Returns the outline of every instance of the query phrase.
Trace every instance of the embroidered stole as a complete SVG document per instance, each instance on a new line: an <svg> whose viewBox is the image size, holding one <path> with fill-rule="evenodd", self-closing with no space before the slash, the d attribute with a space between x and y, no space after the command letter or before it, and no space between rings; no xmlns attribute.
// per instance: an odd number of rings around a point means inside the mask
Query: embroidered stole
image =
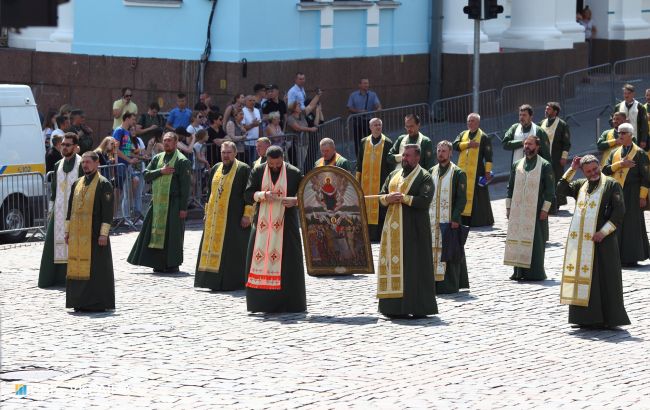
<svg viewBox="0 0 650 410"><path fill-rule="evenodd" d="M377 297L381 299L386 298L403 298L403 247L405 238L403 238L403 215L402 208L403 204L399 203L389 204L381 237ZM389 192L401 192L403 195L408 193L415 179L423 172L419 164L405 179L400 171L395 172L389 183Z"/></svg>
<svg viewBox="0 0 650 410"><path fill-rule="evenodd" d="M93 211L96 189L100 179L99 174L97 171L89 185L85 185L85 177L82 177L77 183L73 197L72 202L69 230L69 250L67 270L67 279L82 280L89 280L91 267L92 239Z"/></svg>
<svg viewBox="0 0 650 410"><path fill-rule="evenodd" d="M471 216L473 203L474 191L476 183L476 178L480 146L475 148L468 148L460 152L458 166L466 173L468 182L467 185L466 195L467 201L464 209L462 213L463 216ZM461 143L467 142L471 141L468 129L461 135ZM483 136L483 132L479 127L475 139L476 142L480 143Z"/></svg>
<svg viewBox="0 0 650 410"><path fill-rule="evenodd" d="M362 189L365 195L377 195L381 188L381 170L384 145L386 138L382 135L379 143L373 146L372 137L368 137L364 149L361 177L361 181ZM366 198L365 203L368 222L369 225L378 225L379 217L379 198Z"/></svg>
<svg viewBox="0 0 650 410"><path fill-rule="evenodd" d="M538 156L535 168L530 171L524 171L525 159L520 160L516 167L515 184L511 203L504 257L504 264L529 269L531 263L535 230L538 217L537 209L542 166L542 159Z"/></svg>
<svg viewBox="0 0 650 410"><path fill-rule="evenodd" d="M156 249L164 249L167 221L169 206L169 195L173 173L166 175L162 175L153 180L152 187L152 220L151 235L148 247ZM176 161L181 155L177 149L170 159L167 165L173 168ZM160 153L157 162L156 169L161 169L164 164L164 159L165 153Z"/></svg>
<svg viewBox="0 0 650 410"><path fill-rule="evenodd" d="M65 242L65 222L68 210L68 202L70 197L72 185L79 177L79 167L81 160L80 155L75 155L73 168L70 172L66 173L62 170L65 159L60 160L56 173L56 195L54 205L54 211L52 215L54 219L53 228L54 226L54 264L65 264L68 260L68 246Z"/></svg>
<svg viewBox="0 0 650 410"><path fill-rule="evenodd" d="M515 130L514 137L514 141L523 141L529 136L536 136L537 130L537 126L535 123L531 123L531 129L527 132L523 132L523 128L521 124L518 124ZM523 147L517 149L513 151L513 164L524 157Z"/></svg>
<svg viewBox="0 0 650 410"><path fill-rule="evenodd" d="M603 194L606 177L601 173L599 184L591 194L587 193L589 182L585 182L579 192L566 243L560 294L560 303L579 306L588 306L592 279L594 253L596 245L592 239L596 232L597 220Z"/></svg>
<svg viewBox="0 0 650 410"><path fill-rule="evenodd" d="M439 165L434 166L431 173L436 182L433 199L430 205L429 210L432 238L433 266L435 281L443 281L445 277L446 267L446 263L441 261L442 249L442 236L440 228L440 223L449 223L451 219L452 193L452 183L454 171L456 167L454 163L450 163L449 167L443 176L439 176Z"/></svg>
<svg viewBox="0 0 650 410"><path fill-rule="evenodd" d="M634 130L633 135L638 142L637 129L638 106L639 102L635 99L632 105L628 110L624 100L619 105L617 111L623 112L627 114L628 122L632 125Z"/></svg>
<svg viewBox="0 0 650 410"><path fill-rule="evenodd" d="M554 138L557 127L560 121L560 119L556 117L554 123L550 126L548 126L548 119L545 118L542 122L540 126L546 133L549 139L549 149L552 149L553 143Z"/></svg>
<svg viewBox="0 0 650 410"><path fill-rule="evenodd" d="M232 190L232 185L239 165L239 161L235 159L228 174L223 175L223 162L219 165L212 179L211 186L211 194L205 210L206 217L204 227L203 240L201 250L201 256L199 262L198 271L219 273L224 240L228 218L229 201Z"/></svg>
<svg viewBox="0 0 650 410"><path fill-rule="evenodd" d="M406 134L400 141L399 143L398 152L399 155L402 155L405 149L406 144L407 145L410 138L408 134ZM416 144L421 147L423 139L423 136L420 132L417 139L415 143ZM395 170L400 170L402 169L401 162L398 162L396 165Z"/></svg>
<svg viewBox="0 0 650 410"><path fill-rule="evenodd" d="M324 161L324 157L322 157L316 161L315 167L321 167L325 165L336 166L338 165L336 165L341 157L342 156L338 153L336 153L334 157L330 163L329 164L325 164Z"/></svg>
<svg viewBox="0 0 650 410"><path fill-rule="evenodd" d="M623 167L616 172L611 175L619 184L623 189L625 182L626 178L630 168L623 168ZM622 160L622 154L623 146L621 146L615 150L612 160L612 165ZM636 154L640 149L637 145L633 143L629 153L624 157L629 160L633 160Z"/></svg>
<svg viewBox="0 0 650 410"><path fill-rule="evenodd" d="M250 271L248 276L247 287L252 288L271 290L281 290L281 274L285 207L281 203L279 199L259 201L259 210ZM279 176L275 184L272 181L270 168L267 164L264 172L260 191L271 191L285 198L287 194L287 183L286 166L284 162Z"/></svg>
<svg viewBox="0 0 650 410"><path fill-rule="evenodd" d="M615 148L616 150L616 146L614 146L609 148L604 151L601 160L601 164L606 164L607 160L608 160L611 153ZM616 139L614 135L615 133L615 129L612 129L608 131L607 136L607 140L608 142Z"/></svg>

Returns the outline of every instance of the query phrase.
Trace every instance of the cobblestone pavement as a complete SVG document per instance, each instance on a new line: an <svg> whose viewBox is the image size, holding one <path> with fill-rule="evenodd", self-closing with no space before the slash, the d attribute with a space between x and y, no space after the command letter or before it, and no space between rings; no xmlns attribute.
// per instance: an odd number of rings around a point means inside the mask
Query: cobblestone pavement
<svg viewBox="0 0 650 410"><path fill-rule="evenodd" d="M551 238L546 252L548 280L542 283L515 283L509 280L511 269L502 265L505 220L504 199L492 201L497 225L492 229L477 229L470 233L468 256L471 291L438 298L440 314L424 320L384 320L377 312L374 276L359 275L339 278L307 278L308 313L270 316L248 315L243 292L215 293L192 288L197 248L201 232L197 226L186 232L184 274L159 276L124 262L137 234L129 233L112 237L116 282L116 312L103 314L75 314L64 308L64 291L36 288L42 244L0 250L2 376L0 396L2 408L42 407L61 408L117 407L124 408L298 408L366 408L518 408L541 407L650 408L650 264L623 273L626 308L633 324L620 331L591 331L572 329L567 323L567 307L559 305L559 271L570 212L551 218ZM34 369L18 381L6 372ZM14 388L18 382L27 386L26 397L18 397ZM503 193L503 184L492 189Z"/></svg>

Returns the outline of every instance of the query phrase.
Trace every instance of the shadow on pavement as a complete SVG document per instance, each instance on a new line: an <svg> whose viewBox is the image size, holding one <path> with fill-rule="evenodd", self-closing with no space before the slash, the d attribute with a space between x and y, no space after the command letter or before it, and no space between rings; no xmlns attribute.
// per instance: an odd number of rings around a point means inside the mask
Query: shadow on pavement
<svg viewBox="0 0 650 410"><path fill-rule="evenodd" d="M423 318L415 319L393 319L385 318L386 321L389 321L397 325L417 327L442 326L448 326L449 324L435 315L434 315Z"/></svg>
<svg viewBox="0 0 650 410"><path fill-rule="evenodd" d="M466 291L462 291L454 294L436 294L436 298L440 298L440 299L457 301L461 302L466 301L470 301L478 299L479 298Z"/></svg>
<svg viewBox="0 0 650 410"><path fill-rule="evenodd" d="M585 340L596 340L611 343L636 342L643 342L645 339L633 336L626 330L622 329L606 330L599 330L584 328L585 329L580 328L576 329L573 329L569 334Z"/></svg>

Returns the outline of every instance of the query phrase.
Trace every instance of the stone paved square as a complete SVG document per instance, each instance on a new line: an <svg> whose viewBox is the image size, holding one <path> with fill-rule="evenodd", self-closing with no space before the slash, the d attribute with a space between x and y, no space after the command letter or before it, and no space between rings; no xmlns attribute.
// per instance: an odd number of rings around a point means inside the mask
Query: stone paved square
<svg viewBox="0 0 650 410"><path fill-rule="evenodd" d="M103 314L77 314L65 309L65 293L62 289L43 290L36 287L42 243L0 249L2 379L8 379L8 372L40 369L21 379L0 381L1 408L317 408L321 409L368 408L650 408L650 264L623 271L625 305L633 325L618 331L595 331L572 329L567 322L568 308L559 304L560 265L571 212L551 217L551 231L546 253L547 280L541 283L514 283L508 279L512 269L502 265L506 221L503 198L492 201L496 222L494 228L472 230L467 247L471 291L438 297L440 315L421 320L386 320L378 315L374 275L320 278L307 277L308 314L247 315L244 292L216 293L193 288L193 275L202 226L191 224L186 233L184 275L154 275L147 269L131 266L124 261L137 235L133 232L111 236L116 278L116 311ZM15 384L27 385L25 397L16 396ZM492 192L503 192L503 183L492 187ZM376 260L378 245L372 245Z"/></svg>

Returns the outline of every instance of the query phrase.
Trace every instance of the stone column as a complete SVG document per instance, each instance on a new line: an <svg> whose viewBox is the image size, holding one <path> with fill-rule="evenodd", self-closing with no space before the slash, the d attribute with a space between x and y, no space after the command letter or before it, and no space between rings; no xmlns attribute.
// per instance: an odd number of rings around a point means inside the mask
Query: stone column
<svg viewBox="0 0 650 410"><path fill-rule="evenodd" d="M497 18L488 20L482 22L482 29L487 35L490 41L499 41L502 37L503 33L510 27L511 0L500 0L498 4L504 7L504 12L499 14Z"/></svg>
<svg viewBox="0 0 650 410"><path fill-rule="evenodd" d="M12 48L32 49L33 51L36 47L36 43L40 41L48 41L51 35L56 29L55 27L33 26L34 27L21 28L19 33L9 31L8 42L8 46Z"/></svg>
<svg viewBox="0 0 650 410"><path fill-rule="evenodd" d="M444 0L443 3L442 52L450 54L473 54L474 34L474 21L467 18L462 9L463 3L453 0ZM499 43L495 42L490 42L485 34L481 31L481 42L480 49L481 53L492 53L499 52Z"/></svg>
<svg viewBox="0 0 650 410"><path fill-rule="evenodd" d="M72 45L74 30L74 0L70 0L69 2L58 5L58 15L57 28L50 36L48 41L40 41L36 43L36 51L70 53L72 50Z"/></svg>
<svg viewBox="0 0 650 410"><path fill-rule="evenodd" d="M650 25L641 17L642 13L642 0L610 0L610 6L614 13L610 20L608 38L611 40L629 40L646 39L650 38Z"/></svg>
<svg viewBox="0 0 650 410"><path fill-rule="evenodd" d="M577 23L575 10L576 8L576 0L555 0L556 14L556 26L562 33L563 38L570 39L575 43L578 42L584 42L585 38L584 27Z"/></svg>
<svg viewBox="0 0 650 410"><path fill-rule="evenodd" d="M504 32L500 42L502 47L520 49L534 49L539 50L562 49L569 49L573 47L572 40L563 38L561 31L557 29L555 25L556 11L556 1L524 0L514 0L512 4L510 28Z"/></svg>

